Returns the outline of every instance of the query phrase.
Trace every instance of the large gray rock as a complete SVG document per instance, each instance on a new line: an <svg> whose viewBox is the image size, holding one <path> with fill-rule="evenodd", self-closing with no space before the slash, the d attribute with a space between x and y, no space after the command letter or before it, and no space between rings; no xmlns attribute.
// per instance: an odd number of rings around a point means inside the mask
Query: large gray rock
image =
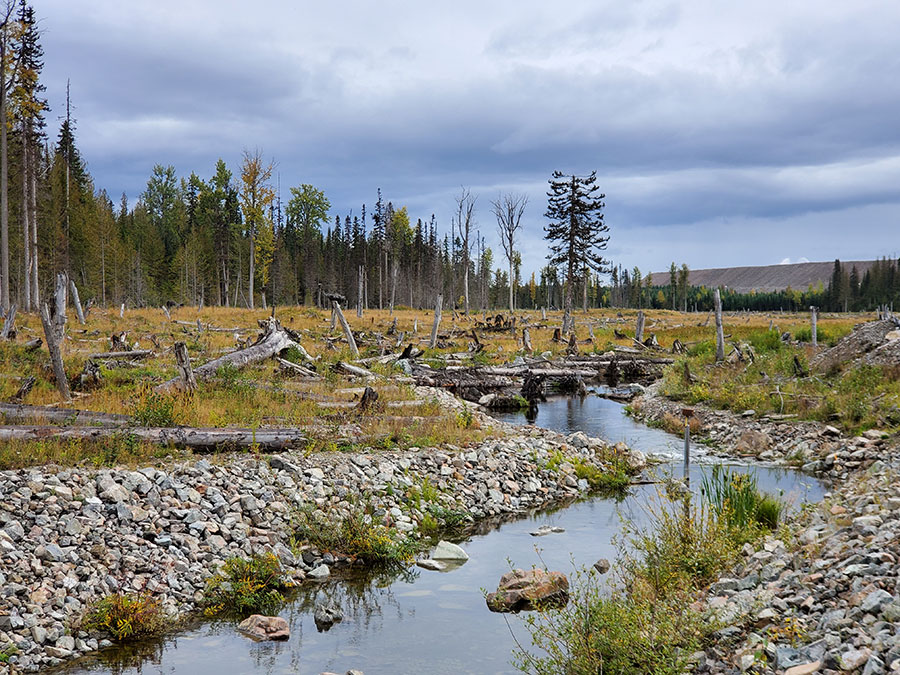
<svg viewBox="0 0 900 675"><path fill-rule="evenodd" d="M466 561L470 558L463 549L457 545L447 541L441 540L437 545L431 555L431 559L442 560Z"/></svg>

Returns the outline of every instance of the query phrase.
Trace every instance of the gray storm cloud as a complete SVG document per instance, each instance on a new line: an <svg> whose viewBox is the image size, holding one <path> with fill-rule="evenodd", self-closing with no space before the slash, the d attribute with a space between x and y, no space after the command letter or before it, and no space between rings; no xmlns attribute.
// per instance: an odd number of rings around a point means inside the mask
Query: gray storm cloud
<svg viewBox="0 0 900 675"><path fill-rule="evenodd" d="M243 148L258 147L277 162L283 188L303 182L323 187L340 215L374 202L376 188L423 220L434 213L447 231L454 193L464 184L480 195L478 222L489 244L497 248L489 201L510 188L530 195L522 255L527 272L543 264L542 228L547 177L555 169L582 173L597 168L606 194L611 257L625 266L661 270L674 260L698 267L725 264L769 264L785 259L896 255L895 231L900 210L900 128L895 122L900 99L895 35L900 8L890 3L757 2L735 7L712 2L566 3L565 11L539 2L456 3L442 7L401 3L260 3L252 8L232 2L93 2L88 12L81 3L52 0L40 3L49 97L57 115L70 77L78 124L77 139L97 185L112 194L139 195L154 164L174 164L180 174L208 175L220 155L236 170Z"/></svg>

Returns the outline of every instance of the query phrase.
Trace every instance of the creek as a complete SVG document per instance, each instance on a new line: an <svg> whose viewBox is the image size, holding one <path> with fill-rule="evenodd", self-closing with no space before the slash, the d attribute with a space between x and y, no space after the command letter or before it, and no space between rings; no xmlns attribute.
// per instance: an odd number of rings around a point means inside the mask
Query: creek
<svg viewBox="0 0 900 675"><path fill-rule="evenodd" d="M280 614L290 623L291 639L284 643L255 643L239 635L231 622L207 622L189 626L162 639L127 647L118 647L81 660L58 671L70 674L107 673L134 675L219 675L243 673L316 675L326 670L341 674L354 667L369 675L416 673L516 673L510 661L517 642L527 647L530 641L520 616L490 613L484 601L484 592L495 588L499 577L513 566L527 569L534 565L565 572L571 579L578 568L589 567L600 557L616 562L612 538L621 531L623 519L646 523L647 508L657 494L659 485L634 485L623 500L596 497L510 519L481 521L460 543L471 558L465 564L441 573L412 568L403 573L363 575L301 586ZM681 474L682 439L627 418L621 404L592 395L585 398L555 397L540 405L534 424L566 433L580 431L669 459L654 472ZM763 466L733 465L737 472L753 471L762 490L781 495L795 508L805 501L819 501L826 490L817 480L795 471ZM345 619L325 632L318 631L312 617L316 603L334 601L343 609ZM696 491L708 466L701 446L694 449L691 483ZM534 538L530 533L545 524L564 528L564 532ZM501 414L501 420L524 423L522 414Z"/></svg>

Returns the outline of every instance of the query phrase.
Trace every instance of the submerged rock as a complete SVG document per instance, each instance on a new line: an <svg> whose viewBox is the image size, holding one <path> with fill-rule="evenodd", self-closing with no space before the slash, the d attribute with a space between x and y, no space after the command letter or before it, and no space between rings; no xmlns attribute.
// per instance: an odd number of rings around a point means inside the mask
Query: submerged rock
<svg viewBox="0 0 900 675"><path fill-rule="evenodd" d="M486 600L489 610L496 612L515 612L532 609L539 605L563 606L568 602L569 583L567 577L561 572L536 569L528 570L515 569L501 577L497 591L488 594Z"/></svg>
<svg viewBox="0 0 900 675"><path fill-rule="evenodd" d="M531 536L545 536L552 533L561 533L566 531L562 527L546 525L546 524L540 526L537 530L530 532Z"/></svg>
<svg viewBox="0 0 900 675"><path fill-rule="evenodd" d="M421 559L416 561L416 565L424 569L434 571L441 571L446 569L446 565L439 561L432 559Z"/></svg>
<svg viewBox="0 0 900 675"><path fill-rule="evenodd" d="M249 637L255 640L287 640L290 636L289 626L286 620L280 617L272 617L260 615L252 615L238 625L238 630Z"/></svg>
<svg viewBox="0 0 900 675"><path fill-rule="evenodd" d="M339 606L333 603L327 604L322 603L316 606L314 614L314 620L319 631L326 631L335 623L342 621L343 617L343 613Z"/></svg>

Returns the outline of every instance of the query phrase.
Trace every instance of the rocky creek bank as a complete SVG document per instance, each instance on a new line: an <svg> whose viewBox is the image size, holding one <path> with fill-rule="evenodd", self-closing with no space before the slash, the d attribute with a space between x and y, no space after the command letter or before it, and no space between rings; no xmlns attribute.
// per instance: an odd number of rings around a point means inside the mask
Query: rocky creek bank
<svg viewBox="0 0 900 675"><path fill-rule="evenodd" d="M498 431L499 438L465 448L412 448L403 452L326 453L308 456L292 453L269 457L227 455L164 467L100 469L43 467L0 473L0 653L14 653L10 660L18 671L33 672L111 645L108 641L79 630L79 621L91 604L107 594L147 592L157 597L173 622L202 606L206 582L229 557L273 552L295 581L320 579L351 561L329 552L291 548L294 515L298 509L315 508L338 520L365 503L375 519L403 535L417 538L427 505L407 498L410 490L428 485L434 505L478 519L499 514L521 512L585 495L591 488L567 460L548 468L550 457L565 457L606 469L598 451L609 452L605 443L578 433L565 436L541 429ZM641 454L618 445L618 452L637 471L644 463Z"/></svg>
<svg viewBox="0 0 900 675"><path fill-rule="evenodd" d="M801 467L832 481L832 491L821 504L806 509L791 526L790 537L768 539L760 551L747 546L739 566L712 586L705 606L713 610L721 627L707 651L695 655L695 673L761 673L786 675L856 673L871 675L900 672L900 589L898 585L900 550L900 442L875 429L848 439L838 429L823 424L737 414L695 406L702 425L702 434L709 442L711 454L748 457ZM653 388L635 407L639 416L649 420L660 419L666 414L680 416L682 404L664 399Z"/></svg>

